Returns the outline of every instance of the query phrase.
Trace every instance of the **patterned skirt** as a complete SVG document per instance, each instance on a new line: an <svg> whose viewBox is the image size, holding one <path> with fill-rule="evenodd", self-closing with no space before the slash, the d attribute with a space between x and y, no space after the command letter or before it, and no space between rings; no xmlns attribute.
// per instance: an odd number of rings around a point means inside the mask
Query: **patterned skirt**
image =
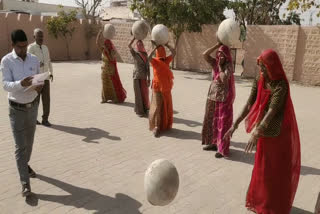
<svg viewBox="0 0 320 214"><path fill-rule="evenodd" d="M215 109L215 101L208 99L207 100L204 119L203 123L202 134L202 144L204 145L208 145L212 144L213 140L213 120Z"/></svg>
<svg viewBox="0 0 320 214"><path fill-rule="evenodd" d="M113 101L111 102L118 103L123 103L126 98L126 92L122 85L117 69L117 65L110 65L108 66L102 66L102 72L101 76L102 80L102 102Z"/></svg>
<svg viewBox="0 0 320 214"><path fill-rule="evenodd" d="M151 104L150 108L149 117L149 128L151 131L156 127L160 128L161 122L162 105L163 103L162 96L160 92L157 92L153 91L152 94Z"/></svg>
<svg viewBox="0 0 320 214"><path fill-rule="evenodd" d="M102 80L102 95L101 93L102 102L112 101L113 102L118 102L114 87L112 81L111 77L110 72L107 71L107 69L102 68L101 78Z"/></svg>
<svg viewBox="0 0 320 214"><path fill-rule="evenodd" d="M134 79L133 82L135 97L135 104L134 111L135 111L137 115L142 115L140 116L146 115L150 107L149 96L149 91L146 79Z"/></svg>
<svg viewBox="0 0 320 214"><path fill-rule="evenodd" d="M223 138L227 131L231 128L233 120L233 108L231 100L232 100L230 95L226 102L218 102L208 99L207 100L205 115L203 124L202 135L202 144L207 145L216 144L218 148L218 152L224 156L228 156L229 154L230 139L224 140Z"/></svg>
<svg viewBox="0 0 320 214"><path fill-rule="evenodd" d="M150 130L152 130L156 127L157 127L162 131L168 130L172 128L173 122L173 107L171 91L161 92L163 93L153 91L153 93L151 103L151 107L149 115L149 126Z"/></svg>

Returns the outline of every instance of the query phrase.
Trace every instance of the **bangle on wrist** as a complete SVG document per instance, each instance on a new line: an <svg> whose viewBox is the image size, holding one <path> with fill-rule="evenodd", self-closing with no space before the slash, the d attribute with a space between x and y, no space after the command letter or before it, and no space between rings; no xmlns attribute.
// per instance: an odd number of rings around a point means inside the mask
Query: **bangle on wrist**
<svg viewBox="0 0 320 214"><path fill-rule="evenodd" d="M259 131L257 130L255 130L253 134L254 137L257 138L260 136Z"/></svg>

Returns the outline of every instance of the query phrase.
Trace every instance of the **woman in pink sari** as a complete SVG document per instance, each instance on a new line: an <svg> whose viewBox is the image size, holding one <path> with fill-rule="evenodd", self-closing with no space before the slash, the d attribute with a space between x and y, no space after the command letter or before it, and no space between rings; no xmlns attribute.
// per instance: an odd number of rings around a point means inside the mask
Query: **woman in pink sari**
<svg viewBox="0 0 320 214"><path fill-rule="evenodd" d="M205 114L202 132L202 144L206 145L203 149L207 151L211 150L217 152L215 156L217 158L221 158L229 155L229 151L230 139L223 139L225 133L229 130L232 125L233 119L233 104L235 97L235 87L232 63L232 59L230 51L228 47L218 43L213 47L205 51L203 55L205 59L213 68L213 79L210 86L208 94ZM216 50L217 48L217 50L215 59L209 55Z"/></svg>
<svg viewBox="0 0 320 214"><path fill-rule="evenodd" d="M105 39L105 40L103 44L100 43L100 39L102 31L99 31L98 35L97 36L96 43L98 47L102 52L102 62L103 62L101 67L102 73L101 72L102 84L102 97L101 95L102 100L101 103L106 103L110 101L114 103L123 103L126 98L126 92L122 85L118 72L117 67L116 52L115 48L113 44L110 39Z"/></svg>

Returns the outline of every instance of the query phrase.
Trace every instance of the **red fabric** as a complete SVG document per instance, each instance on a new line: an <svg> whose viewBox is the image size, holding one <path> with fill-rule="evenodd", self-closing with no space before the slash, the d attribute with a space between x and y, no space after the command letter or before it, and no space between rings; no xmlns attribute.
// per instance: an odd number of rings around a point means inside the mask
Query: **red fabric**
<svg viewBox="0 0 320 214"><path fill-rule="evenodd" d="M227 62L231 64L231 65L233 64L231 52L228 46L223 45L222 44L216 53L216 55L217 63L213 70L213 79L219 79L221 82L219 74L220 70L219 66L220 62L220 58L218 55L219 53L223 53L226 58ZM234 100L236 95L235 86L233 66L230 67L231 71L231 78L230 78L228 83L230 88L230 93L232 96L232 103Z"/></svg>
<svg viewBox="0 0 320 214"><path fill-rule="evenodd" d="M165 58L166 56L166 52L164 47L163 46L159 46L156 51L156 58Z"/></svg>
<svg viewBox="0 0 320 214"><path fill-rule="evenodd" d="M111 40L106 39L104 43L106 49L107 47L108 51L105 51L104 49L104 53L107 57L110 63L110 64L114 66L115 71L114 75L111 76L111 78L115 91L118 101L118 102L123 103L126 98L126 91L123 87L118 73L117 64L116 58L112 59L112 58L109 54L112 51L116 49L111 41ZM109 53L108 52L109 50Z"/></svg>
<svg viewBox="0 0 320 214"><path fill-rule="evenodd" d="M160 130L166 130L172 128L173 120L173 106L172 101L171 90L173 86L173 78L174 80L173 74L169 67L169 65L172 60L172 56L166 57L165 50L163 46L159 46L156 52L156 58L151 59L151 64L153 68L154 74L152 85L152 89L157 92L160 92L162 95L163 104L162 108L161 123Z"/></svg>
<svg viewBox="0 0 320 214"><path fill-rule="evenodd" d="M232 63L232 57L231 52L228 46L222 45L221 45L216 53L216 57L218 60L218 66L219 64L220 59L218 55L219 53L223 53L229 63Z"/></svg>
<svg viewBox="0 0 320 214"><path fill-rule="evenodd" d="M168 92L163 92L161 93L162 95L163 104L162 109L162 113L160 129L161 131L163 130L167 130L172 128L173 120L173 107L171 91L166 91Z"/></svg>
<svg viewBox="0 0 320 214"><path fill-rule="evenodd" d="M256 102L254 104L251 108L249 113L245 121L245 124L247 133L249 133L253 130L257 123L261 121L263 118L265 111L266 106L268 103L270 97L271 91L269 90L264 89L264 79L262 75L260 75L260 80L258 86L258 92L261 92L257 94Z"/></svg>
<svg viewBox="0 0 320 214"><path fill-rule="evenodd" d="M258 59L266 65L268 71L268 75L271 80L277 80L284 79L288 85L288 92L286 100L285 109L280 135L276 137L260 137L257 146L257 151L255 155L255 161L250 184L247 195L246 204L247 208L259 214L289 214L291 209L299 181L300 169L301 165L300 160L300 138L293 105L290 94L289 84L285 74L280 60L276 52L272 50L265 50ZM258 85L258 93L256 102L251 109L247 119L247 130L251 131L254 126L261 116L260 112L266 100L262 98L270 92L263 87L264 81L261 75ZM258 104L261 108L256 107Z"/></svg>
<svg viewBox="0 0 320 214"><path fill-rule="evenodd" d="M140 40L139 39L136 43L138 53L142 59L143 59L146 64L147 61L147 53L144 46L143 42Z"/></svg>
<svg viewBox="0 0 320 214"><path fill-rule="evenodd" d="M231 72L230 77L228 81L229 86L227 99L223 102L216 101L215 106L213 120L213 135L212 144L217 144L218 152L222 155L227 157L229 154L230 139L223 139L224 136L229 129L232 125L233 119L233 104L235 97L235 85L233 72L233 68L230 66ZM221 45L216 54L216 62L219 63L215 65L213 70L214 74L213 76L214 80L220 81L220 70L219 66L220 62L219 52L223 53L226 58L227 63L232 64L232 58L230 50L227 46Z"/></svg>

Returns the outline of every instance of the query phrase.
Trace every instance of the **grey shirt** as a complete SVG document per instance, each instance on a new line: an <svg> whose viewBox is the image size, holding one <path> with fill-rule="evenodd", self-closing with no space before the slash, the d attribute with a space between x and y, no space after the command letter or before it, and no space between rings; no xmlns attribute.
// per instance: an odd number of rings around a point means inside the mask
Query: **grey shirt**
<svg viewBox="0 0 320 214"><path fill-rule="evenodd" d="M133 79L150 79L150 67L147 54L145 54L146 58L147 58L147 62L144 61L138 52L131 48L130 51L132 55L134 60L134 64Z"/></svg>

